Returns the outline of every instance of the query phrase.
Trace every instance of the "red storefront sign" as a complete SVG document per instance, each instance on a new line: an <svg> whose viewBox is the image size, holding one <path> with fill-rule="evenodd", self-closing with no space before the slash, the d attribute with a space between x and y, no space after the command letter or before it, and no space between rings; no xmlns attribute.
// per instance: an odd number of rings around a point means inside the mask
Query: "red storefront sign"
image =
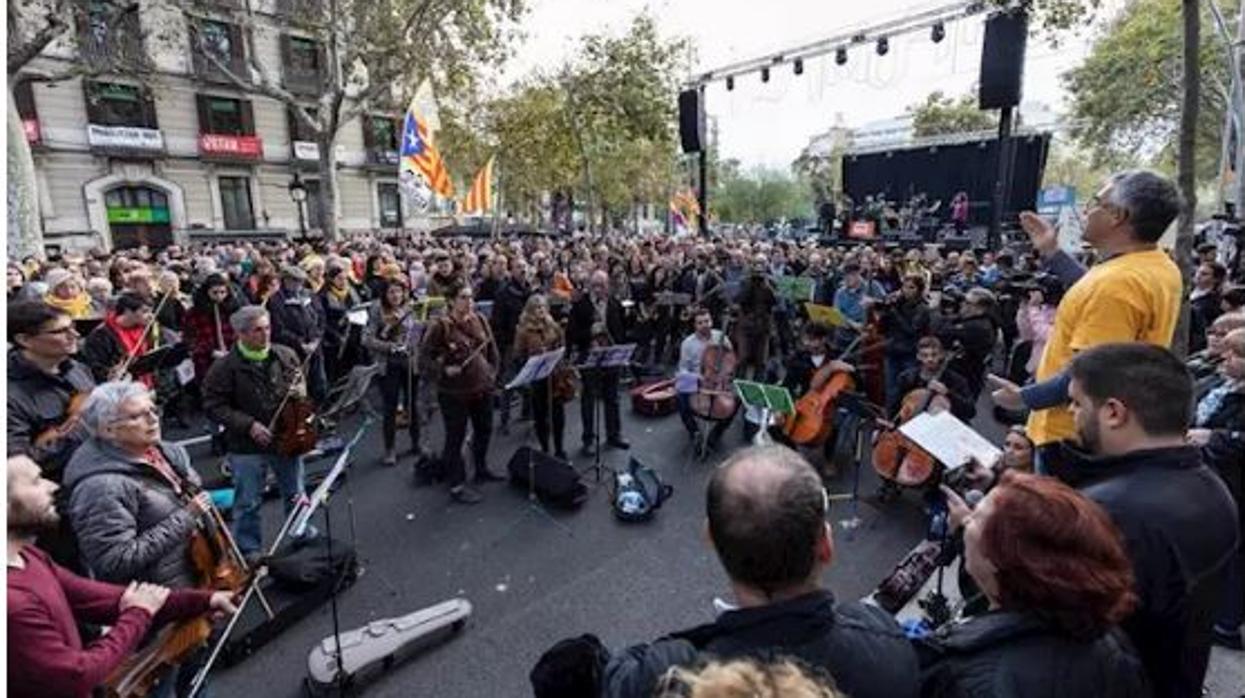
<svg viewBox="0 0 1245 698"><path fill-rule="evenodd" d="M41 130L37 119L24 119L22 122L26 138L29 144L38 144L41 140Z"/></svg>
<svg viewBox="0 0 1245 698"><path fill-rule="evenodd" d="M215 134L201 134L199 138L199 145L200 153L205 156L244 159L262 159L262 140L256 136L242 136Z"/></svg>

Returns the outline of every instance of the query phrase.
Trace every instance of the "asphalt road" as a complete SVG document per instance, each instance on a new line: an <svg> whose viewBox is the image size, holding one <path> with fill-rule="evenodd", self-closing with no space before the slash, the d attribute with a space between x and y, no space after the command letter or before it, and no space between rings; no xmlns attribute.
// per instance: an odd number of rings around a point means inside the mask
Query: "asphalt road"
<svg viewBox="0 0 1245 698"><path fill-rule="evenodd" d="M713 619L713 598L730 598L725 578L703 536L703 490L716 458L696 463L677 415L655 420L635 415L623 404L624 435L632 443L632 451L603 450L606 466L622 467L631 453L659 470L675 491L652 522L625 525L613 517L604 485L587 476L593 495L580 510L568 513L530 509L525 491L500 482L483 487L485 502L471 508L450 503L442 487L414 487L408 461L393 469L381 466L379 424L366 435L351 466L348 484L331 500L334 536L350 539L350 517L364 575L339 597L342 629L358 627L373 619L405 614L452 597L468 598L475 610L464 631L438 647L401 664L368 687L368 696L530 696L528 673L543 651L562 638L593 632L609 647L618 648ZM837 501L832 509L837 553L825 582L841 599L867 595L921 535L923 524L919 501L912 493L883 507L865 500L859 506L860 526L851 529L841 523L854 515L850 503ZM263 695L268 698L300 695L309 650L332 630L327 603L242 663L213 674L212 689L218 695ZM508 435L494 435L489 456L493 469L500 472L517 446L534 441L529 422L518 422ZM568 405L567 445L579 445L578 405ZM442 440L438 418L424 436L426 446L439 448ZM876 476L865 471L859 492L867 496L876 492ZM743 443L738 423L725 437L723 451ZM829 484L831 491L851 491L850 471ZM274 527L279 513L273 501L265 507L266 526ZM592 463L572 452L578 468Z"/></svg>

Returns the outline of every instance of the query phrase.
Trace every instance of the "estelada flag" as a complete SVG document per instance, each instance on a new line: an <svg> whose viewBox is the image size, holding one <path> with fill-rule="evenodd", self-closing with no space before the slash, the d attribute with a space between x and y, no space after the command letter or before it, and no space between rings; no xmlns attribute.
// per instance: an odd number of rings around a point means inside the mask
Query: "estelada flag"
<svg viewBox="0 0 1245 698"><path fill-rule="evenodd" d="M489 212L493 207L493 198L492 194L494 157L491 157L476 175L471 188L461 205L460 209L461 213Z"/></svg>
<svg viewBox="0 0 1245 698"><path fill-rule="evenodd" d="M433 192L448 199L453 196L453 185L444 161L432 140L432 134L426 119L420 117L417 112L417 102L413 98L405 116L400 151L399 176L400 182L411 182L414 177L421 177Z"/></svg>

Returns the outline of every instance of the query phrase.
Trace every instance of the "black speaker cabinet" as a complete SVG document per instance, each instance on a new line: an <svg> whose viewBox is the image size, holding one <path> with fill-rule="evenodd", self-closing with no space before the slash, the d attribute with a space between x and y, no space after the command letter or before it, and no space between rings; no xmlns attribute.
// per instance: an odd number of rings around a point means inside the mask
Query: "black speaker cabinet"
<svg viewBox="0 0 1245 698"><path fill-rule="evenodd" d="M705 116L698 89L692 88L681 92L679 96L679 113L680 135L683 153L697 153L702 150L705 138Z"/></svg>
<svg viewBox="0 0 1245 698"><path fill-rule="evenodd" d="M1017 106L1021 101L1024 62L1027 37L1027 14L1017 11L993 14L986 23L979 82L979 108L984 109L995 109Z"/></svg>

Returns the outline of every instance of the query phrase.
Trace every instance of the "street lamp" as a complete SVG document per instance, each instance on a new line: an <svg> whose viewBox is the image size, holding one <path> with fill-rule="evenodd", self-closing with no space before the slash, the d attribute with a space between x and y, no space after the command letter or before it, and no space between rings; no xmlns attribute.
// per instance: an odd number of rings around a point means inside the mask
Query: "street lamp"
<svg viewBox="0 0 1245 698"><path fill-rule="evenodd" d="M300 239L306 240L307 235L304 211L304 204L307 198L307 190L300 176L296 171L293 178L288 186L291 199L295 203L298 214Z"/></svg>

